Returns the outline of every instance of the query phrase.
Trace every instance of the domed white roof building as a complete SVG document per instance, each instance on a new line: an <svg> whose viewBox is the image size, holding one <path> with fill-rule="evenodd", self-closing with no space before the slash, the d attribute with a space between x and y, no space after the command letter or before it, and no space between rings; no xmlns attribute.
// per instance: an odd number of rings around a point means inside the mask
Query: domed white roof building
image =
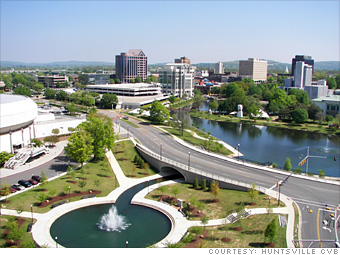
<svg viewBox="0 0 340 255"><path fill-rule="evenodd" d="M0 94L0 152L5 151L14 154L18 149L23 148L30 144L31 139L36 138L41 138L52 135L52 129L59 129L59 135L64 135L70 133L69 129L70 127L74 128L84 121L86 121L86 117L73 117L65 115L51 113L40 108L38 106L33 100L26 96L6 94Z"/></svg>
<svg viewBox="0 0 340 255"><path fill-rule="evenodd" d="M38 115L38 107L36 103L32 100L26 96L16 95L0 94L0 151L7 151L13 153L15 147L22 147L30 143L30 140L34 137L34 133L33 124Z"/></svg>

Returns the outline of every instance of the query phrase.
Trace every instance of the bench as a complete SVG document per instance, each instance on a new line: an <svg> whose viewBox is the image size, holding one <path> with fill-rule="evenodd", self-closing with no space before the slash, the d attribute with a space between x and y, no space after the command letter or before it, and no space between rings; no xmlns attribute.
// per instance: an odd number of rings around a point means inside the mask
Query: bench
<svg viewBox="0 0 340 255"><path fill-rule="evenodd" d="M90 194L92 195L88 195L82 196L81 200L82 199L92 198L96 196L96 194Z"/></svg>
<svg viewBox="0 0 340 255"><path fill-rule="evenodd" d="M61 201L52 205L51 204L51 208L54 208L58 206L66 203L66 201L64 200Z"/></svg>

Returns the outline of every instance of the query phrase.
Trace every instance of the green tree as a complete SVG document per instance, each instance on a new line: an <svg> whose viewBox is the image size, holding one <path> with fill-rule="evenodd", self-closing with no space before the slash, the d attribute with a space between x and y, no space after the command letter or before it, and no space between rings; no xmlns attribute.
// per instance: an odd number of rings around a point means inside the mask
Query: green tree
<svg viewBox="0 0 340 255"><path fill-rule="evenodd" d="M291 171L292 169L291 161L289 157L287 157L285 162L284 165L284 170Z"/></svg>
<svg viewBox="0 0 340 255"><path fill-rule="evenodd" d="M116 95L114 94L106 93L108 94L104 94L101 99L99 105L100 103L100 107L106 109L111 109L113 105L113 108L115 108L118 102L118 99Z"/></svg>
<svg viewBox="0 0 340 255"><path fill-rule="evenodd" d="M12 157L15 155L9 153L6 151L2 151L0 154L0 167L7 161Z"/></svg>
<svg viewBox="0 0 340 255"><path fill-rule="evenodd" d="M85 180L81 179L80 181L79 179L78 185L82 190L83 192L83 188L87 185L87 182Z"/></svg>
<svg viewBox="0 0 340 255"><path fill-rule="evenodd" d="M66 92L61 90L62 91L59 91L56 95L56 100L60 101L64 101L68 100L69 96L67 92L66 94Z"/></svg>
<svg viewBox="0 0 340 255"><path fill-rule="evenodd" d="M318 115L321 113L323 114L323 113L320 107L315 104L311 104L308 108L308 117L313 120L317 120L318 119Z"/></svg>
<svg viewBox="0 0 340 255"><path fill-rule="evenodd" d="M135 83L142 83L142 78L139 76L138 75L135 79Z"/></svg>
<svg viewBox="0 0 340 255"><path fill-rule="evenodd" d="M76 111L76 107L74 103L73 102L67 106L67 109L72 116L74 115Z"/></svg>
<svg viewBox="0 0 340 255"><path fill-rule="evenodd" d="M85 130L81 128L79 128L76 133L71 134L71 135L68 140L68 144L65 147L66 155L75 160L83 165L83 163L89 159L93 151L93 144L92 146L93 139L89 133Z"/></svg>
<svg viewBox="0 0 340 255"><path fill-rule="evenodd" d="M336 89L337 87L337 83L335 78L334 77L330 77L328 78L327 79L327 84L329 89Z"/></svg>
<svg viewBox="0 0 340 255"><path fill-rule="evenodd" d="M201 186L202 190L205 190L206 188L206 181L204 178L201 182Z"/></svg>
<svg viewBox="0 0 340 255"><path fill-rule="evenodd" d="M44 85L41 83L35 83L32 88L34 89L32 90L34 90L38 93L39 93L44 89Z"/></svg>
<svg viewBox="0 0 340 255"><path fill-rule="evenodd" d="M49 88L46 88L44 92L44 95L46 99L54 99L56 95L57 91Z"/></svg>
<svg viewBox="0 0 340 255"><path fill-rule="evenodd" d="M154 122L159 123L161 123L167 120L169 120L170 116L170 114L167 108L162 104L158 101L154 101L151 106L150 111L150 115L149 119Z"/></svg>
<svg viewBox="0 0 340 255"><path fill-rule="evenodd" d="M302 108L293 110L292 115L292 120L296 122L297 123L305 123L308 119L308 113L306 109L300 109Z"/></svg>
<svg viewBox="0 0 340 255"><path fill-rule="evenodd" d="M254 182L252 185L252 188L248 189L248 195L251 199L253 203L254 200L258 200L257 199L259 195L259 191L257 190L256 189L256 185Z"/></svg>
<svg viewBox="0 0 340 255"><path fill-rule="evenodd" d="M212 111L216 111L218 107L218 103L217 100L215 100L209 104L209 107Z"/></svg>
<svg viewBox="0 0 340 255"><path fill-rule="evenodd" d="M210 192L214 195L215 199L219 196L220 192L220 190L219 183L215 180L213 180L210 185Z"/></svg>
<svg viewBox="0 0 340 255"><path fill-rule="evenodd" d="M198 188L199 190L199 186L197 176L194 180L193 184L193 188L197 190Z"/></svg>
<svg viewBox="0 0 340 255"><path fill-rule="evenodd" d="M203 226L203 231L204 231L207 224L208 224L209 220L208 216L203 216L201 219L201 223Z"/></svg>
<svg viewBox="0 0 340 255"><path fill-rule="evenodd" d="M267 227L264 233L265 238L269 239L271 243L274 240L277 234L277 222L275 217Z"/></svg>
<svg viewBox="0 0 340 255"><path fill-rule="evenodd" d="M108 117L103 115L99 115L95 116L90 116L87 121L79 125L88 132L93 139L92 142L94 158L96 159L100 159L105 157L105 150L107 149L111 150L114 145L114 137L112 120Z"/></svg>
<svg viewBox="0 0 340 255"><path fill-rule="evenodd" d="M23 95L29 97L31 96L31 92L30 88L21 86L20 86L16 88L15 88L13 93L19 95Z"/></svg>

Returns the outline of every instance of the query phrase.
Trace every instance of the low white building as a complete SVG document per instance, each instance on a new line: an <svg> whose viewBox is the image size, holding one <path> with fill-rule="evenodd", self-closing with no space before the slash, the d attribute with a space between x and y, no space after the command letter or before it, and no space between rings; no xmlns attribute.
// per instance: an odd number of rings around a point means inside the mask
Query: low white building
<svg viewBox="0 0 340 255"><path fill-rule="evenodd" d="M338 114L340 113L340 95L329 95L331 96L320 97L312 100L312 102L318 106L322 109L324 115L331 115L334 117Z"/></svg>

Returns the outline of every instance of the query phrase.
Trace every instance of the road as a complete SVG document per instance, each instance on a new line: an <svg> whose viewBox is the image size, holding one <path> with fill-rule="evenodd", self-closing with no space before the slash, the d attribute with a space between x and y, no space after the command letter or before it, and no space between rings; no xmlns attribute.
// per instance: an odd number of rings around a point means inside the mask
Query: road
<svg viewBox="0 0 340 255"><path fill-rule="evenodd" d="M282 181L288 177L284 174L276 173L245 166L240 162L241 164L234 163L216 158L197 152L179 144L168 135L146 123L131 118L128 120L141 127L137 129L120 120L115 119L115 123L117 123L128 130L130 135L132 135L153 152L158 153L167 158L183 164L190 164L191 167L242 182L251 184L255 182L258 185L267 188L276 189L276 183ZM295 201L300 207L302 214L302 240L335 240L335 231L339 231L339 228L334 227L334 221L330 220L330 214L335 214L336 207L340 202L340 186L299 178L292 175L281 187L281 192ZM303 241L303 247L334 247L334 243L326 242L321 242ZM117 112L105 111L108 116L115 117L119 115ZM323 224L325 219L328 223L328 225ZM327 206L330 210L326 209Z"/></svg>

